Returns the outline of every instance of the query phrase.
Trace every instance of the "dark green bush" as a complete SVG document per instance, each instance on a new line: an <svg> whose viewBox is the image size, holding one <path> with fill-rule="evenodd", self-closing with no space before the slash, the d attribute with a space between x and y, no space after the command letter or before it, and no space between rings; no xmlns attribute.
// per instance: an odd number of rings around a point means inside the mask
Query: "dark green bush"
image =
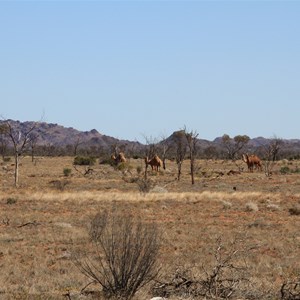
<svg viewBox="0 0 300 300"><path fill-rule="evenodd" d="M109 157L110 158L105 158L100 160L99 163L99 164L104 165L113 165L113 160Z"/></svg>
<svg viewBox="0 0 300 300"><path fill-rule="evenodd" d="M7 204L11 205L12 204L16 204L17 203L17 199L15 198L7 198Z"/></svg>
<svg viewBox="0 0 300 300"><path fill-rule="evenodd" d="M71 173L73 171L69 168L64 168L63 171L64 176L68 177Z"/></svg>
<svg viewBox="0 0 300 300"><path fill-rule="evenodd" d="M76 156L74 159L74 160L73 164L76 165L94 165L96 161L96 158L94 157L88 157L80 156Z"/></svg>
<svg viewBox="0 0 300 300"><path fill-rule="evenodd" d="M295 169L291 169L287 166L285 166L281 168L280 171L281 174L290 174L294 173L299 174L300 172L300 170L297 166Z"/></svg>

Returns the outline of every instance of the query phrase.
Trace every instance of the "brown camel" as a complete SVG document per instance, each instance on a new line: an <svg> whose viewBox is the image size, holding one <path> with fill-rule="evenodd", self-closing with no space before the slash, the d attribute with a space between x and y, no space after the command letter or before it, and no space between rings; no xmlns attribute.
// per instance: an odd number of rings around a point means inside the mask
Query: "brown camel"
<svg viewBox="0 0 300 300"><path fill-rule="evenodd" d="M159 171L159 169L162 165L162 160L157 156L159 155L155 155L151 160L149 160L147 155L145 158L145 162L147 168L148 165L150 165L152 170Z"/></svg>
<svg viewBox="0 0 300 300"><path fill-rule="evenodd" d="M125 156L123 152L120 152L116 157L113 153L111 156L111 159L116 163L114 164L125 163L126 161L126 160Z"/></svg>
<svg viewBox="0 0 300 300"><path fill-rule="evenodd" d="M254 155L243 154L243 161L247 163L248 169L251 172L253 172L254 167L260 171L262 170L261 160L260 160L258 156Z"/></svg>

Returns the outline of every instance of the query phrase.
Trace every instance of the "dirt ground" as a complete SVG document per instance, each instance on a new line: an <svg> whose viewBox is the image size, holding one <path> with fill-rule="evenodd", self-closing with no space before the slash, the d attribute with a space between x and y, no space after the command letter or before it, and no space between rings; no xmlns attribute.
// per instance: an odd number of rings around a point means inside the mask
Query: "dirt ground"
<svg viewBox="0 0 300 300"><path fill-rule="evenodd" d="M298 279L300 272L300 188L300 174L296 171L300 165L299 161L280 161L272 165L272 176L266 176L264 171L249 173L244 162L205 160L197 161L195 184L191 184L188 161L184 161L181 180L177 181L177 167L175 162L167 161L167 168L157 173L148 169L150 192L141 191L140 179L144 176L144 160L130 159L127 165L119 170L109 165L101 165L97 162L89 171L84 167L72 168L73 157L38 157L32 162L30 157L24 157L21 162L18 189L13 186L13 175L14 167L11 161L2 163L0 171L0 278L0 299L79 299L91 299L92 295L84 295L79 292L90 282L75 266L72 260L72 252L77 248L89 249L88 229L92 218L98 212L115 207L124 215L134 214L146 222L156 222L163 233L163 240L159 258L161 268L159 281L170 281L176 272L190 272L194 279L200 277L213 267L218 242L227 247L232 241L241 240L240 248L247 250L243 257L247 264L248 294L240 295L240 299L280 299L280 289L285 281ZM137 295L135 299L146 300L153 296L149 286L145 286ZM195 299L190 295L170 295L170 299ZM68 177L62 171L67 168L72 170ZM91 290L97 290L98 286L89 286ZM287 174L281 171L289 169Z"/></svg>

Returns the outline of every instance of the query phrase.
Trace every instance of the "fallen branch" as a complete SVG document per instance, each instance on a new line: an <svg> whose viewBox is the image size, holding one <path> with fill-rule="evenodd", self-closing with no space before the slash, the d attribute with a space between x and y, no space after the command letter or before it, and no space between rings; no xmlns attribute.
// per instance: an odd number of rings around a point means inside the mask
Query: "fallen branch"
<svg viewBox="0 0 300 300"><path fill-rule="evenodd" d="M25 223L22 224L17 226L19 228L24 227L30 225L32 225L37 226L42 224L40 223L38 223L38 222L34 220L33 222L29 222Z"/></svg>
<svg viewBox="0 0 300 300"><path fill-rule="evenodd" d="M90 175L88 174L92 174L94 173L94 169L89 167L85 167L85 168L84 172L80 171L76 166L77 165L73 164L73 168L79 173L83 176Z"/></svg>

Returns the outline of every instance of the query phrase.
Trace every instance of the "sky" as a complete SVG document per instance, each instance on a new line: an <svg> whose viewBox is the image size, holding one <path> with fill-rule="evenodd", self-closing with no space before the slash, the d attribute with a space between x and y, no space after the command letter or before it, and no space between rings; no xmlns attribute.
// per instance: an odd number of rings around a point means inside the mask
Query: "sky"
<svg viewBox="0 0 300 300"><path fill-rule="evenodd" d="M144 1L18 1L0 0L0 114L2 118L24 121L43 121L77 129L81 131L97 130L101 133L121 139L144 142L148 139L161 139L185 127L198 133L200 138L210 140L228 133L232 137L245 134L252 138L261 136L287 139L300 138L300 1Z"/></svg>

